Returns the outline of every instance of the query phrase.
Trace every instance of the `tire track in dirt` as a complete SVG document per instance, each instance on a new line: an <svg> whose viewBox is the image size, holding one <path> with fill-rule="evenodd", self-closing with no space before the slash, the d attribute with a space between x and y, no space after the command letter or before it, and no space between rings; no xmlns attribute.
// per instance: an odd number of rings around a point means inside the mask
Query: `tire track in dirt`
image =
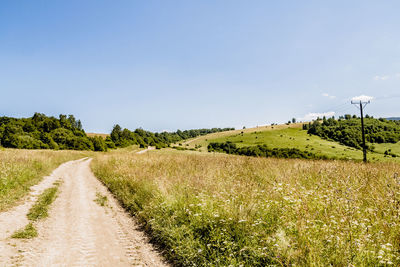
<svg viewBox="0 0 400 267"><path fill-rule="evenodd" d="M15 246L7 245L9 248L7 260L0 258L0 266L14 264L20 266L167 266L162 258L152 247L143 233L138 231L138 227L132 218L126 214L106 188L94 176L90 169L90 160L81 160L68 163L60 174L62 182L59 188L59 193L49 212L49 218L43 220L36 224L39 236L34 239L23 241L7 239L10 244L14 242ZM107 205L103 207L94 201L99 193L108 198Z"/></svg>

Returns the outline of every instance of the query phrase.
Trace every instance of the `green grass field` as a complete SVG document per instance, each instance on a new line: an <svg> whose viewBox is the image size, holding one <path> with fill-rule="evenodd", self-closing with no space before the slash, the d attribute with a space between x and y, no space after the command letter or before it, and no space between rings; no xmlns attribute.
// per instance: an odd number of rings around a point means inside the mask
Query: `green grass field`
<svg viewBox="0 0 400 267"><path fill-rule="evenodd" d="M239 130L210 135L195 139L181 145L182 147L191 148L201 145L200 151L206 151L208 143L213 142L224 142L229 141L235 143L238 147L249 146L264 144L271 148L296 148L304 151L308 151L320 155L324 155L332 158L362 160L362 151L357 149L345 146L333 141L326 140L314 135L310 135L305 131L300 128L299 124L291 126L286 126L282 125L273 128L269 127L262 127L243 130ZM369 152L369 161L393 160L391 157L384 157L383 153L387 149L392 149L392 152L400 155L400 143L395 144L374 144L378 153Z"/></svg>
<svg viewBox="0 0 400 267"><path fill-rule="evenodd" d="M394 144L390 143L374 144L373 144L375 147L375 151L380 153L384 153L386 150L390 150L390 152L395 154L399 156L400 158L400 142L399 142Z"/></svg>

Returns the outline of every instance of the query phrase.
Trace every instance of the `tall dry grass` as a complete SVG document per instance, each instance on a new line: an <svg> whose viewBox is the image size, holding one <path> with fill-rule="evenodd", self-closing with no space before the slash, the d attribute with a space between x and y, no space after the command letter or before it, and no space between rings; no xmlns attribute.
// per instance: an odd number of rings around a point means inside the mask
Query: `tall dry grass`
<svg viewBox="0 0 400 267"><path fill-rule="evenodd" d="M132 214L136 215L150 233L154 241L163 246L167 256L178 264L188 266L263 266L271 264L279 266L375 266L400 265L400 165L393 163L375 163L367 164L337 161L316 161L252 158L226 155L166 154L156 152L145 155L138 155L115 152L96 157L92 166L97 177L101 179Z"/></svg>
<svg viewBox="0 0 400 267"><path fill-rule="evenodd" d="M36 184L46 175L47 175L60 164L69 160L81 158L85 155L81 152L75 151L62 151L40 150L25 150L1 149L0 147L0 212L14 205L24 196L29 192L30 186Z"/></svg>

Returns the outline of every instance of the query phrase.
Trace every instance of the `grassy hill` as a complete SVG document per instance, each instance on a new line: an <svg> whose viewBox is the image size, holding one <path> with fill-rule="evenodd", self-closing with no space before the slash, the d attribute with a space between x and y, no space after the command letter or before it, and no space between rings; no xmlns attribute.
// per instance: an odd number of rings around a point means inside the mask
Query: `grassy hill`
<svg viewBox="0 0 400 267"><path fill-rule="evenodd" d="M211 142L224 142L229 141L236 144L239 147L252 146L264 144L271 148L296 148L303 151L308 151L318 155L323 155L331 158L334 157L342 159L347 159L362 160L362 153L360 150L340 144L336 142L323 139L318 136L307 134L307 131L301 129L301 124L291 124L289 125L283 125L267 126L241 130L230 131L212 134L193 139L181 144L181 147L188 148L195 148L201 146L199 151L207 151L207 145ZM392 158L385 157L383 153L390 148L393 153L400 155L400 143L394 144L388 144L374 144L376 153L369 153L369 160L375 161L388 160Z"/></svg>

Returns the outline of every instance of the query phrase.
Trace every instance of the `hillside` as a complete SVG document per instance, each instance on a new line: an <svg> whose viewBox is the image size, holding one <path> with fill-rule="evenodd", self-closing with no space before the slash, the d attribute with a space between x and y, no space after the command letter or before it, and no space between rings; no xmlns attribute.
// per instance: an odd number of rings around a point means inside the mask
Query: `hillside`
<svg viewBox="0 0 400 267"><path fill-rule="evenodd" d="M315 135L306 134L308 132L302 129L302 124L298 124L267 126L242 130L238 130L212 134L193 139L183 143L180 147L191 149L196 148L201 151L207 151L207 145L213 142L223 143L228 141L233 143L238 147L244 147L262 145L266 145L270 148L276 148L280 149L289 148L294 148L305 152L309 152L319 156L324 156L330 158L362 160L362 152L355 148L343 145L337 142L331 140L327 140ZM375 148L376 152L369 152L369 159L373 161L390 159L383 154L388 149L392 149L393 153L400 153L400 144L375 144Z"/></svg>

